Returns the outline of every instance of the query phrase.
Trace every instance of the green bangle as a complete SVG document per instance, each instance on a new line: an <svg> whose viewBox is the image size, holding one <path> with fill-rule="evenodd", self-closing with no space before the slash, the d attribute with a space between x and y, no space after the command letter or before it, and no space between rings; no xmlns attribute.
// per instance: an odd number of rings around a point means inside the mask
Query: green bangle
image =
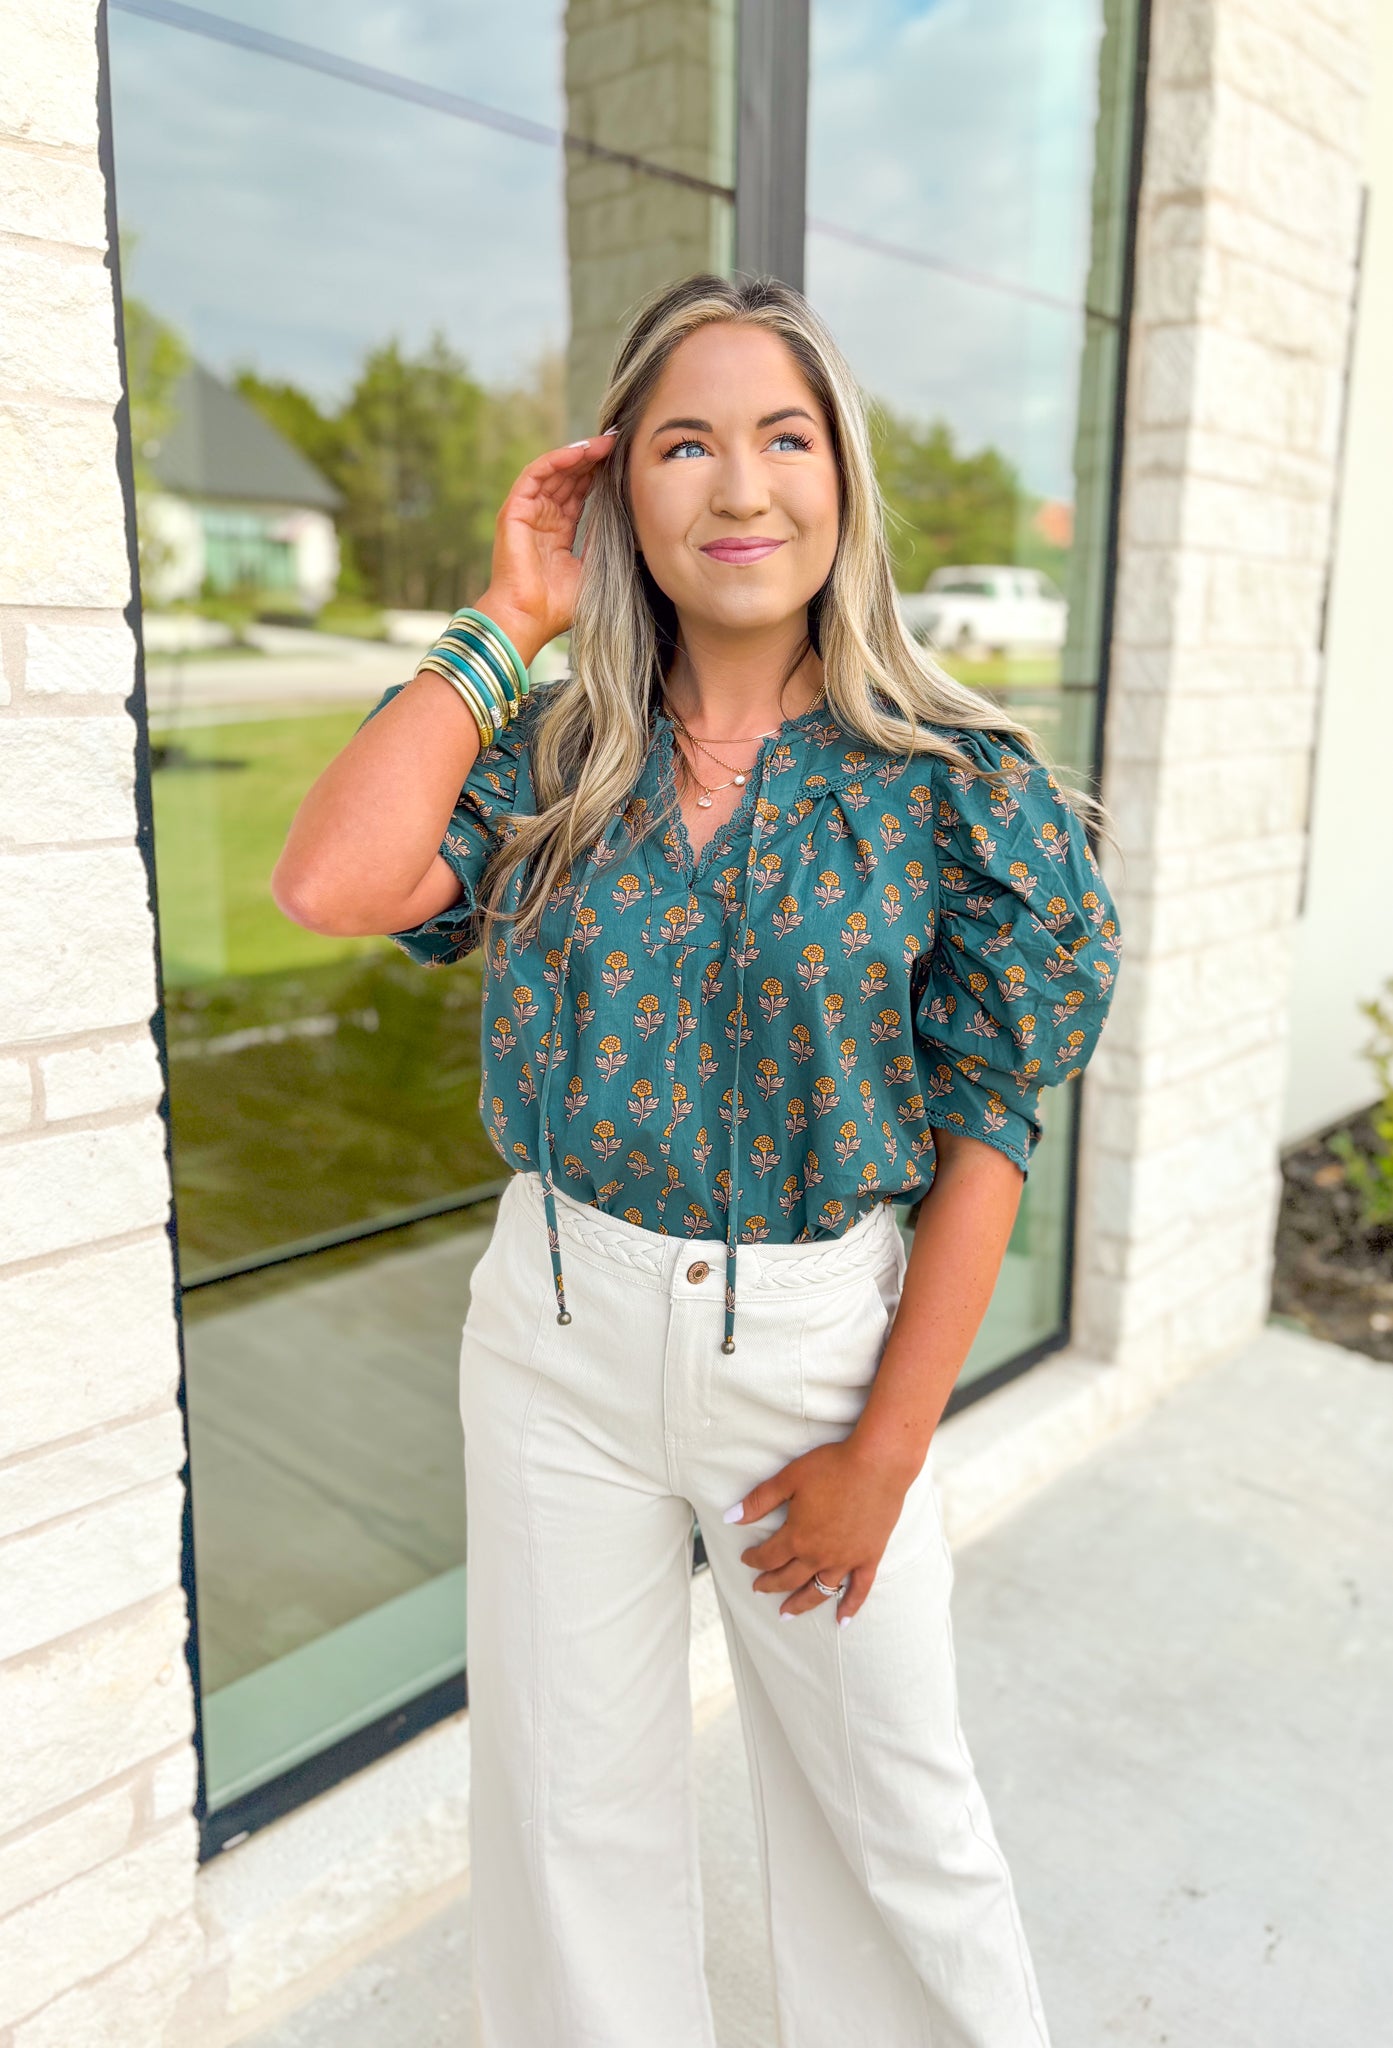
<svg viewBox="0 0 1393 2048"><path fill-rule="evenodd" d="M494 624L479 613L470 623L483 642L495 648L502 662L514 681L519 701L530 693L531 681L529 672L520 662L516 649Z"/></svg>
<svg viewBox="0 0 1393 2048"><path fill-rule="evenodd" d="M530 678L528 669L514 645L494 619L474 608L466 606L454 612L451 625L460 620L469 620L495 640L515 671L520 695L526 696L530 690Z"/></svg>
<svg viewBox="0 0 1393 2048"><path fill-rule="evenodd" d="M498 656L476 630L457 628L452 624L442 635L437 647L448 646L460 653L467 662L477 667L480 663L496 685L509 716L519 708L521 699L511 666Z"/></svg>

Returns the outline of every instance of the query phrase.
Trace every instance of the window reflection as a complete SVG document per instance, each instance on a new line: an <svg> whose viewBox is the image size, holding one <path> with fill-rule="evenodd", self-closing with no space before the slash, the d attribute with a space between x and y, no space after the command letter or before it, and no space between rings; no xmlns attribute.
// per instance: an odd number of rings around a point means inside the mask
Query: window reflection
<svg viewBox="0 0 1393 2048"><path fill-rule="evenodd" d="M385 941L320 939L283 919L267 881L299 797L389 683L405 680L447 616L487 582L495 509L526 460L596 424L593 410L623 311L652 285L699 267L729 268L734 158L734 0L612 8L593 0L340 9L331 15L303 0L124 13L117 2L112 60L177 1202L183 1279L207 1763L215 1808L461 1668L465 1523L455 1373L470 1272L491 1213L457 1200L497 1185L498 1162L478 1123L478 963L426 976ZM560 651L545 650L533 675L556 673Z"/></svg>
<svg viewBox="0 0 1393 2048"><path fill-rule="evenodd" d="M215 1809L457 1672L463 1662L464 1523L455 1375L469 1276L492 1212L457 1199L495 1184L498 1162L478 1123L478 967L425 975L383 941L317 939L279 916L266 883L298 798L389 683L404 680L448 613L486 582L494 511L519 466L540 448L596 428L595 405L623 314L651 286L699 268L730 269L736 172L736 0L519 0L503 11L472 0L327 10L306 0L229 0L216 11L112 2L112 66L178 1217L183 1272L206 1756ZM959 673L1031 721L1061 758L1087 768L1094 746L1125 197L1133 8L1123 0L827 2L812 9L807 281L868 392L906 618ZM1060 1329L1072 1103L1057 1100L970 1379Z"/></svg>
<svg viewBox="0 0 1393 2048"><path fill-rule="evenodd" d="M874 410L874 439L905 623L958 676L1032 727L1055 758L1088 776L1094 763L1133 65L1134 10L1117 0L1068 0L1043 10L1023 0L981 0L970 8L942 0L871 0L855 8L814 4L809 117L807 288L846 347ZM962 1382L965 1386L1057 1334L1063 1323L1073 1103L1047 1098L1048 1136L1037 1152L1000 1287Z"/></svg>

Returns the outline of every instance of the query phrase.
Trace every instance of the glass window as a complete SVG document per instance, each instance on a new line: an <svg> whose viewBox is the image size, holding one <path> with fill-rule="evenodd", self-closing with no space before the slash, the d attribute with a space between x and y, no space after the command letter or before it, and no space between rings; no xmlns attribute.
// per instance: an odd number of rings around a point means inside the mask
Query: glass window
<svg viewBox="0 0 1393 2048"><path fill-rule="evenodd" d="M877 449L906 621L957 674L1034 727L1055 757L1087 777L1094 764L1137 16L1131 0L973 0L866 0L854 7L818 0L812 7L806 287L842 341L875 408ZM1073 1102L1047 1090L1048 1133L1036 1154L1002 1282L963 1380L964 1387L1062 1333L1070 1209Z"/></svg>
<svg viewBox="0 0 1393 2048"><path fill-rule="evenodd" d="M669 277L733 264L737 0L526 0L325 9L306 0L231 0L219 11L117 1L111 19L112 73L187 1367L206 1773L215 1835L235 1833L248 1794L459 1677L464 1658L465 1522L455 1374L469 1274L491 1226L499 1163L478 1122L478 960L428 976L384 941L315 938L279 916L267 880L299 796L389 683L405 680L446 616L487 581L494 510L519 467L539 449L589 431L619 324L638 296ZM812 7L806 279L869 393L906 620L957 672L1025 717L1066 764L1092 767L1100 668L1134 54L1133 0L820 2ZM963 1384L976 1385L1061 1332L1070 1215L1072 1098L1054 1097L1001 1286Z"/></svg>
<svg viewBox="0 0 1393 2048"><path fill-rule="evenodd" d="M464 1503L455 1373L470 1270L488 1232L498 1162L477 1120L478 963L428 976L384 941L319 939L278 914L267 881L298 797L388 684L406 679L447 614L486 583L495 507L530 456L596 426L594 407L624 309L654 283L730 260L734 137L734 0L610 7L604 0L464 0L328 10L303 0L235 0L215 13L142 3L140 13L112 12L112 79L141 560L177 1212L182 1262L206 1771L213 1813L460 1672L464 1656Z"/></svg>

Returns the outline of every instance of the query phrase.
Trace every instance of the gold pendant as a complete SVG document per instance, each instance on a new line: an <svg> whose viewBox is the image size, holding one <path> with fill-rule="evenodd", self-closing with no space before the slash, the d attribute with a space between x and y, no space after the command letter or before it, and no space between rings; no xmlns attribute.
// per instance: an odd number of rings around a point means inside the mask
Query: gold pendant
<svg viewBox="0 0 1393 2048"><path fill-rule="evenodd" d="M707 808L711 807L713 800L712 796L709 791L702 794L697 800L697 806L700 808Z"/></svg>

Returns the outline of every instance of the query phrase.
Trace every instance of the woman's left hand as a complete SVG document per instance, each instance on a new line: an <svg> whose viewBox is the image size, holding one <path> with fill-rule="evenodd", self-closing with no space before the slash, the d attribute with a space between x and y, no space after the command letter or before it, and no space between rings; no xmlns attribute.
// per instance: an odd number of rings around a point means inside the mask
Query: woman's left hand
<svg viewBox="0 0 1393 2048"><path fill-rule="evenodd" d="M725 1519L753 1523L787 1501L787 1517L776 1531L741 1554L743 1563L760 1568L752 1586L757 1593L788 1593L779 1610L787 1619L824 1604L825 1597L812 1583L815 1572L830 1587L849 1580L838 1606L838 1622L849 1621L868 1595L891 1534L899 1518L908 1484L905 1476L873 1457L852 1437L801 1454L747 1494Z"/></svg>

